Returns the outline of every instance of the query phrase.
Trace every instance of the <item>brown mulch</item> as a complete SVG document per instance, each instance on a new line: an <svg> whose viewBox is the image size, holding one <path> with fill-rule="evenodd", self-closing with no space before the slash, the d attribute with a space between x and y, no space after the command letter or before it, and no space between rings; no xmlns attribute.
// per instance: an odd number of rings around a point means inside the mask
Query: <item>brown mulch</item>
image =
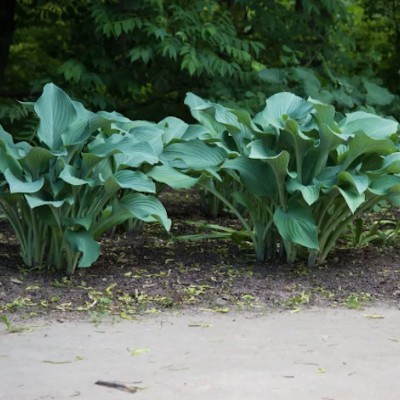
<svg viewBox="0 0 400 400"><path fill-rule="evenodd" d="M257 311L280 310L296 310L312 306L321 306L359 308L378 302L396 306L400 305L400 246L393 245L338 249L330 257L325 265L307 269L301 262L293 265L278 262L261 264L255 263L251 249L240 248L232 242L205 240L197 242L184 242L175 240L162 231L157 225L146 226L142 234L115 234L104 237L102 241L102 256L90 269L80 269L71 277L48 268L25 269L18 254L18 248L9 226L4 220L0 220L0 315L12 315L16 318L49 317L58 319L83 317L88 315L95 319L104 316L119 316L123 318L131 318L138 314L160 312L164 310L194 308L225 312L244 309ZM205 219L198 206L197 193L189 192L177 202L166 195L164 200L173 222L172 236L195 231L186 221ZM220 224L229 222L234 223L226 215L211 222Z"/></svg>

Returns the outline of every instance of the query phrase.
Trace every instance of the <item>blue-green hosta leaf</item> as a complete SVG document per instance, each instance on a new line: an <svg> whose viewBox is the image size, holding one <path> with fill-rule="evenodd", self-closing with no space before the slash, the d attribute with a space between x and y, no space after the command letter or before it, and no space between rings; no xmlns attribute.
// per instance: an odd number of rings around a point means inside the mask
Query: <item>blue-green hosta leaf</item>
<svg viewBox="0 0 400 400"><path fill-rule="evenodd" d="M400 207L400 193L394 193L396 194L389 195L387 198L387 199L390 203L396 207Z"/></svg>
<svg viewBox="0 0 400 400"><path fill-rule="evenodd" d="M250 152L249 154L249 158L254 159L265 160L276 156L276 153L272 150L269 147L263 139L259 139L253 141L247 146Z"/></svg>
<svg viewBox="0 0 400 400"><path fill-rule="evenodd" d="M32 147L29 143L25 142L20 142L14 143L12 136L3 129L0 124L0 149L3 149L4 152L13 158L17 160L24 156L30 151Z"/></svg>
<svg viewBox="0 0 400 400"><path fill-rule="evenodd" d="M88 180L82 179L78 177L78 174L74 167L70 165L65 165L64 169L63 169L59 175L59 178L65 182L70 184L71 185L76 186L80 186L88 184L89 186L93 186L93 182L92 180Z"/></svg>
<svg viewBox="0 0 400 400"><path fill-rule="evenodd" d="M143 173L139 171L125 170L120 170L115 173L113 177L119 186L121 188L134 190L139 192L150 193L155 193L156 189L154 182L147 176Z"/></svg>
<svg viewBox="0 0 400 400"><path fill-rule="evenodd" d="M89 152L101 157L107 157L113 154L122 153L129 155L132 152L136 152L139 145L139 150L143 150L150 149L151 154L155 155L154 151L148 142L152 140L160 141L160 131L158 128L150 127L139 127L132 129L131 133L123 134L114 134L109 137L103 137L102 135L98 135L88 146ZM154 131L154 135L150 134ZM151 139L152 135L154 139Z"/></svg>
<svg viewBox="0 0 400 400"><path fill-rule="evenodd" d="M213 104L209 101L204 99L190 92L188 92L183 103L193 110L203 110L208 108Z"/></svg>
<svg viewBox="0 0 400 400"><path fill-rule="evenodd" d="M159 156L163 150L163 139L162 137L164 133L163 131L155 126L139 126L134 128L130 132L130 136L131 134L136 141L141 142L145 142L150 145L153 150L155 155Z"/></svg>
<svg viewBox="0 0 400 400"><path fill-rule="evenodd" d="M87 231L89 231L91 227L94 220L93 214L92 213L79 218L65 218L62 220L66 223L65 224L71 227L75 225L82 227Z"/></svg>
<svg viewBox="0 0 400 400"><path fill-rule="evenodd" d="M193 186L199 182L199 178L194 178L180 172L166 164L162 165L156 166L149 171L146 175L158 182L164 183L171 187L175 189L184 189L189 188Z"/></svg>
<svg viewBox="0 0 400 400"><path fill-rule="evenodd" d="M385 139L396 133L398 129L398 124L396 121L361 111L357 111L357 112L346 114L346 118L341 121L339 125L342 132L347 135L353 135L359 132L363 132L370 137L376 139Z"/></svg>
<svg viewBox="0 0 400 400"><path fill-rule="evenodd" d="M400 172L400 152L396 152L388 155L384 158L381 166L378 170L372 171L369 172L380 174L384 173L393 174L399 174Z"/></svg>
<svg viewBox="0 0 400 400"><path fill-rule="evenodd" d="M397 148L393 141L389 139L375 139L369 136L363 132L359 132L352 138L348 147L348 151L340 154L338 161L342 163L345 169L354 161L359 157L370 153L374 153L389 154L397 151Z"/></svg>
<svg viewBox="0 0 400 400"><path fill-rule="evenodd" d="M66 128L64 133L61 134L61 137L63 145L66 146L83 145L92 133L90 128L90 124L88 120L79 120L70 123Z"/></svg>
<svg viewBox="0 0 400 400"><path fill-rule="evenodd" d="M316 177L315 182L317 182L321 184L322 191L325 193L328 192L336 185L339 173L344 169L341 165L334 165L336 166L331 166L323 168L320 174Z"/></svg>
<svg viewBox="0 0 400 400"><path fill-rule="evenodd" d="M1 125L0 126L0 145L4 143L5 147L13 147L15 146L14 141L12 135L5 131Z"/></svg>
<svg viewBox="0 0 400 400"><path fill-rule="evenodd" d="M363 83L366 90L367 90L366 103L370 105L379 105L384 106L388 105L394 101L395 96L385 88L367 80L368 79L363 79Z"/></svg>
<svg viewBox="0 0 400 400"><path fill-rule="evenodd" d="M400 196L400 183L396 183L398 184L393 184L391 188L390 187L388 197L389 199L393 196Z"/></svg>
<svg viewBox="0 0 400 400"><path fill-rule="evenodd" d="M320 138L318 146L321 152L325 152L328 153L333 150L337 148L338 146L342 144L344 145L346 140L345 137L331 128L328 124L322 122L318 124L319 130L319 134Z"/></svg>
<svg viewBox="0 0 400 400"><path fill-rule="evenodd" d="M231 160L227 160L222 166L221 169L230 169L239 172L241 181L246 190L253 194L261 196L274 196L277 192L277 185L273 171L269 165L257 160L250 159L244 156L241 156Z"/></svg>
<svg viewBox="0 0 400 400"><path fill-rule="evenodd" d="M49 161L55 156L51 152L44 148L40 147L33 147L24 157L19 160L24 169L28 171L33 178L38 178L39 174L43 171L49 166Z"/></svg>
<svg viewBox="0 0 400 400"><path fill-rule="evenodd" d="M76 113L76 118L66 127L65 132L61 135L64 146L78 145L82 145L85 143L92 133L105 124L110 125L110 122L106 120L98 115L88 110L80 103L76 101L71 101Z"/></svg>
<svg viewBox="0 0 400 400"><path fill-rule="evenodd" d="M43 187L44 183L44 178L42 177L33 181L26 180L22 180L17 177L12 173L10 169L6 169L4 172L4 176L9 186L10 193L35 193L39 191Z"/></svg>
<svg viewBox="0 0 400 400"><path fill-rule="evenodd" d="M0 173L4 173L7 169L10 169L14 174L21 175L22 173L22 169L20 164L16 158L10 155L3 149L2 149L0 145Z"/></svg>
<svg viewBox="0 0 400 400"><path fill-rule="evenodd" d="M101 118L93 112L89 110L86 109L83 105L83 104L77 101L71 100L76 112L76 113L80 120L86 120L90 122L93 121L94 124L99 123L100 120L105 118ZM91 127L92 131L96 130L98 126L96 125L95 125Z"/></svg>
<svg viewBox="0 0 400 400"><path fill-rule="evenodd" d="M264 133L253 123L250 115L247 111L241 110L231 110L232 114L236 115L238 122L238 126L233 130L227 126L227 130L231 135L235 143L237 148L240 153L244 153L244 150L247 145L253 138L255 133L260 135Z"/></svg>
<svg viewBox="0 0 400 400"><path fill-rule="evenodd" d="M190 125L179 119L175 117L167 117L158 123L157 126L163 130L162 138L165 145L174 141L188 140L193 139L197 139L198 135L195 136L188 139L187 134ZM206 128L201 128L204 130Z"/></svg>
<svg viewBox="0 0 400 400"><path fill-rule="evenodd" d="M46 200L41 197L42 196L34 195L30 195L26 194L25 197L29 205L32 209L38 207L45 206L43 205L51 206L55 208L60 208L65 202L65 200L56 201L54 200Z"/></svg>
<svg viewBox="0 0 400 400"><path fill-rule="evenodd" d="M259 114L255 117L255 122L259 123L262 127L266 127L267 125L271 125L278 129L283 129L285 124L285 120L289 118L297 121L300 126L308 126L312 120L312 116L311 114L314 109L312 103L301 98L291 93L285 92L278 93L268 98L266 104L266 108Z"/></svg>
<svg viewBox="0 0 400 400"><path fill-rule="evenodd" d="M153 165L158 163L160 161L159 156L155 153L153 149L147 142L141 142L136 144L131 147L126 147L122 153L115 154L114 158L116 162L117 167L124 166L132 167L133 168L137 168L145 164Z"/></svg>
<svg viewBox="0 0 400 400"><path fill-rule="evenodd" d="M343 147L343 152L347 151L347 147L343 144L345 143L345 138L340 136L340 134L336 133L329 125L324 122L318 122L319 133L320 139L318 145L318 153L316 154L316 158L315 163L308 162L306 161L304 166L305 174L312 175L312 177L317 177L326 166L331 152L337 151L340 156L341 153L340 148Z"/></svg>
<svg viewBox="0 0 400 400"><path fill-rule="evenodd" d="M310 249L319 249L318 234L318 230L314 220L309 209L299 205L292 205L285 212L279 206L275 211L273 219L276 226L282 238Z"/></svg>
<svg viewBox="0 0 400 400"><path fill-rule="evenodd" d="M257 140L249 144L250 152L249 158L262 160L269 164L273 170L278 184L284 184L285 179L288 174L288 168L290 157L289 153L285 149L278 154L271 154L263 145L262 140Z"/></svg>
<svg viewBox="0 0 400 400"><path fill-rule="evenodd" d="M135 168L145 163L152 165L157 163L159 160L158 156L149 143L144 142L140 142L132 135L124 136L119 134L115 134L104 140L96 140L89 148L90 154L99 157L108 157L113 154L117 163L117 168L121 165L126 165Z"/></svg>
<svg viewBox="0 0 400 400"><path fill-rule="evenodd" d="M202 173L200 179L204 179L211 178L219 182L222 182L222 179L219 173L219 168L215 167L216 168L207 168L202 170L201 173Z"/></svg>
<svg viewBox="0 0 400 400"><path fill-rule="evenodd" d="M400 176L394 175L385 175L387 174L379 176L370 178L371 180L368 190L372 193L379 196L385 196L390 194L392 189L398 187L400 184Z"/></svg>
<svg viewBox="0 0 400 400"><path fill-rule="evenodd" d="M301 192L303 198L308 205L312 205L314 203L318 200L321 186L320 184L304 185L299 182L298 179L290 179L287 184L286 187L289 193L294 193L298 191Z"/></svg>
<svg viewBox="0 0 400 400"><path fill-rule="evenodd" d="M107 196L111 198L120 190L120 186L112 174L106 177L108 178L104 179L101 175L100 173L99 180L101 183L100 185L104 188L106 196Z"/></svg>
<svg viewBox="0 0 400 400"><path fill-rule="evenodd" d="M360 194L364 193L367 189L369 184L369 180L368 176L364 175L357 175L348 171L343 171L339 173L338 178L338 184L349 184L356 189L356 191Z"/></svg>
<svg viewBox="0 0 400 400"><path fill-rule="evenodd" d="M306 135L299 129L299 125L298 124L295 120L291 119L287 119L285 122L285 126L284 129L292 135L292 137L296 144L299 143L299 145L305 147L302 150L306 149L309 145L314 143L314 139Z"/></svg>
<svg viewBox="0 0 400 400"><path fill-rule="evenodd" d="M197 96L192 93L187 93L184 101L186 105L190 107L191 112L192 116L204 126L208 129L213 137L218 137L226 129L224 125L216 120L214 112L214 108L212 103Z"/></svg>
<svg viewBox="0 0 400 400"><path fill-rule="evenodd" d="M17 158L19 159L25 157L29 152L32 148L32 145L25 141L20 141L15 144L15 149L17 150L18 154Z"/></svg>
<svg viewBox="0 0 400 400"><path fill-rule="evenodd" d="M316 140L307 136L300 130L296 120L288 119L285 124L285 130L281 133L281 137L289 136L288 140L286 143L287 146L290 143L294 151L295 160L296 164L296 172L301 182L305 181L304 180L303 171L304 160L308 153L314 149L314 144Z"/></svg>
<svg viewBox="0 0 400 400"><path fill-rule="evenodd" d="M173 166L179 165L183 169L190 169L200 171L209 168L218 166L224 162L226 158L226 152L221 148L214 146L210 146L198 140L197 140L178 143L174 143L166 147L161 157L162 161Z"/></svg>
<svg viewBox="0 0 400 400"><path fill-rule="evenodd" d="M213 103L208 107L210 108L203 110L214 116L215 120L216 121L221 124L225 127L231 132L235 132L240 131L241 128L238 120L237 116L228 109L219 104Z"/></svg>
<svg viewBox="0 0 400 400"><path fill-rule="evenodd" d="M189 141L198 139L203 141L207 141L207 139L210 139L209 133L208 129L198 124L192 124L194 125L189 125L188 129L182 137L181 139L185 141Z"/></svg>
<svg viewBox="0 0 400 400"><path fill-rule="evenodd" d="M102 166L106 163L106 159L104 157L89 153L81 153L82 158L81 171L81 175L84 176L91 176L91 172L97 168L103 169Z"/></svg>
<svg viewBox="0 0 400 400"><path fill-rule="evenodd" d="M253 206L252 201L254 197L248 192L244 192L234 191L232 194L232 198L239 204L243 206L249 213L250 216L254 212L256 215L259 211Z"/></svg>
<svg viewBox="0 0 400 400"><path fill-rule="evenodd" d="M253 132L259 133L263 133L263 131L258 128L253 121L249 112L245 110L237 109L232 109L231 112L236 116L238 120L241 125L241 130L243 130L247 129L249 135L247 136L251 137Z"/></svg>
<svg viewBox="0 0 400 400"><path fill-rule="evenodd" d="M338 160L344 159L348 151L348 146L344 144L339 144L336 149L336 155Z"/></svg>
<svg viewBox="0 0 400 400"><path fill-rule="evenodd" d="M45 84L42 94L36 102L34 106L34 109L40 120L40 124L38 130L38 136L41 142L45 143L50 149L58 150L62 145L62 136L67 130L69 126L79 120L78 112L76 110L72 101L65 92L53 84Z"/></svg>
<svg viewBox="0 0 400 400"><path fill-rule="evenodd" d="M303 67L292 67L291 72L295 80L301 82L302 85L307 96L315 97L320 94L321 87L321 83L312 69Z"/></svg>
<svg viewBox="0 0 400 400"><path fill-rule="evenodd" d="M87 122L88 126L88 132L92 133L100 129L110 134L114 128L119 129L120 125L128 124L133 125L137 123L138 125L153 124L145 121L131 121L127 118L120 114L114 111L112 112L101 111L94 113L86 109L80 102L72 101L80 121L83 122ZM69 140L73 141L73 136ZM83 137L80 139L85 140L85 138ZM74 134L76 138L76 134Z"/></svg>
<svg viewBox="0 0 400 400"><path fill-rule="evenodd" d="M107 120L118 123L119 124L127 124L127 126L131 126L131 124L136 122L137 121L132 121L128 118L119 113L114 111L112 112L102 111L100 111L96 114L105 120ZM137 122L141 124L143 123L147 123L152 125L152 123L144 121L139 121Z"/></svg>
<svg viewBox="0 0 400 400"><path fill-rule="evenodd" d="M99 157L107 157L112 154L120 152L127 146L129 141L129 149L136 145L139 142L132 137L127 137L120 134L114 134L109 137L105 139L98 137L94 141L89 144L88 148L91 154L93 154Z"/></svg>
<svg viewBox="0 0 400 400"><path fill-rule="evenodd" d="M217 146L222 148L227 154L227 159L232 159L241 155L242 154L246 154L248 153L247 149L248 141L246 138L244 141L240 134L235 137L226 131L217 139L215 140L201 139L210 143L214 143Z"/></svg>
<svg viewBox="0 0 400 400"><path fill-rule="evenodd" d="M193 103L202 103L191 108L192 115L202 124L208 128L215 138L218 136L226 129L230 132L236 133L241 131L242 127L235 113L219 104L203 100L192 94L188 94L184 103L189 104L186 100L190 101L195 98L197 99Z"/></svg>
<svg viewBox="0 0 400 400"><path fill-rule="evenodd" d="M365 193L358 193L356 190L352 189L344 189L340 187L338 187L338 189L342 195L346 202L346 203L353 214L354 214L358 207L359 208L365 201Z"/></svg>
<svg viewBox="0 0 400 400"><path fill-rule="evenodd" d="M79 261L78 267L82 268L86 268L91 266L98 258L100 254L100 244L94 240L92 234L86 231L74 231L66 230L64 234L65 239L71 249L75 252L80 252L82 253L81 257Z"/></svg>
<svg viewBox="0 0 400 400"><path fill-rule="evenodd" d="M313 99L308 99L308 101L312 103L314 108L316 112L313 117L321 124L325 124L332 129L338 129L337 125L335 121L335 110L334 106L320 102L320 101Z"/></svg>
<svg viewBox="0 0 400 400"><path fill-rule="evenodd" d="M178 142L199 139L203 140L210 139L210 135L209 130L205 127L201 125L197 125L193 124L189 125L185 122L178 118L172 117L166 117L156 125L164 131L163 136L163 142L165 146L174 142Z"/></svg>
<svg viewBox="0 0 400 400"><path fill-rule="evenodd" d="M152 196L147 196L143 194L139 193L131 193L122 197L119 202L119 205L129 211L132 217L147 222L157 222L161 223L164 228L169 231L171 227L171 221L168 217L165 208L159 200Z"/></svg>

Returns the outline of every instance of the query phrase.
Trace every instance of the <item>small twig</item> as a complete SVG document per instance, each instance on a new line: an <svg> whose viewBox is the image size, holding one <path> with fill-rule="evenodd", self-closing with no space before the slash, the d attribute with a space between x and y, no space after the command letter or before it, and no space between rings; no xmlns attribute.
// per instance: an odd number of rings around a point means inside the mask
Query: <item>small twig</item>
<svg viewBox="0 0 400 400"><path fill-rule="evenodd" d="M120 383L112 381L105 381L99 380L94 383L101 386L104 386L117 389L131 393L135 393L142 388L135 386L130 386Z"/></svg>

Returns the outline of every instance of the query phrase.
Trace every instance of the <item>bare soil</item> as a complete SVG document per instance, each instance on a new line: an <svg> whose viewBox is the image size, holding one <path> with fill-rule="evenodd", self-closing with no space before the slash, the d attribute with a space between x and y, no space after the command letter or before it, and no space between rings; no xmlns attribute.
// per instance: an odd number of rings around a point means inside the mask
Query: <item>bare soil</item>
<svg viewBox="0 0 400 400"><path fill-rule="evenodd" d="M174 240L176 236L196 231L187 221L206 219L198 205L196 192L188 192L177 199L174 194L168 193L162 198L173 221L172 237L165 233L156 225L146 226L142 234L109 234L102 239L102 256L90 269L80 269L71 277L48 268L25 269L18 253L18 246L10 228L5 220L0 220L0 315L13 315L13 319L44 317L59 319L78 318L89 315L94 320L107 316L117 316L128 319L140 314L187 308L205 309L223 313L233 310L291 310L295 311L313 306L360 308L378 303L397 307L400 303L400 245L373 245L361 248L339 248L329 258L326 264L308 270L302 262L292 265L278 262L261 264L255 263L252 250L241 248L229 241L211 241L185 242ZM236 224L226 215L208 222L220 224Z"/></svg>

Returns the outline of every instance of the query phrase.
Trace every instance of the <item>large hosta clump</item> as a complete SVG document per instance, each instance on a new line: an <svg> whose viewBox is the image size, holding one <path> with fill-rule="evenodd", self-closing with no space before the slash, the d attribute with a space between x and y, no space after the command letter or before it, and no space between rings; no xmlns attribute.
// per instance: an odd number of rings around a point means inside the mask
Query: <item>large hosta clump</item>
<svg viewBox="0 0 400 400"><path fill-rule="evenodd" d="M289 262L307 255L309 265L324 261L339 237L360 214L370 211L379 201L386 200L398 205L400 201L400 153L398 147L398 125L396 121L360 111L348 114L344 117L336 113L334 107L310 99L304 100L290 93L278 93L267 100L265 109L253 118L244 110L229 109L189 93L186 99L193 116L209 132L202 135L203 141L219 147L226 152L227 158L217 171L218 175L202 180L201 185L215 196L241 220L246 234L225 231L237 240L244 239L252 242L258 261L284 254ZM224 190L225 180L231 186L234 181L236 190Z"/></svg>
<svg viewBox="0 0 400 400"><path fill-rule="evenodd" d="M102 112L94 113L87 110L79 103L70 99L67 94L53 84L44 86L43 94L33 105L40 122L37 130L32 133L32 144L25 142L15 142L12 137L0 127L0 209L13 227L20 246L20 252L26 266L48 264L71 273L78 267L89 267L100 255L100 245L97 241L103 232L128 219L133 218L147 222L159 222L168 230L171 224L163 206L155 196L157 186L145 172L158 163L163 149L162 142L163 131L153 124L131 121L118 114ZM122 128L129 125L128 130Z"/></svg>

